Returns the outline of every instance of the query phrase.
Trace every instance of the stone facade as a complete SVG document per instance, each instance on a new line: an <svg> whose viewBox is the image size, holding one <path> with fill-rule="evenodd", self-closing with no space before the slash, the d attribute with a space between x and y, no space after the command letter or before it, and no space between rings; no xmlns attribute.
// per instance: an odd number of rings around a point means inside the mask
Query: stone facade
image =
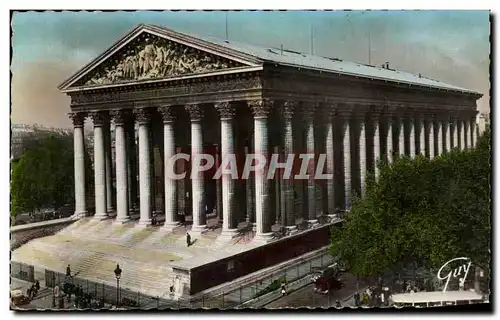
<svg viewBox="0 0 500 320"><path fill-rule="evenodd" d="M339 212L350 210L352 195L364 196L366 189L365 179L371 171L378 177L377 161L393 161L396 156L437 156L456 147L473 147L477 139L476 128L476 102L480 94L452 89L446 90L429 87L314 70L291 65L265 64L250 56L157 27L141 26L109 49L101 59L97 59L63 84L60 89L71 97L71 116L75 121L75 182L77 215L85 215L87 209L83 185L85 175L82 154L84 139L81 123L85 117L90 117L94 124L95 218L104 219L117 209L117 223L129 222L137 203L140 217L137 226L148 226L153 222L153 213L162 211L165 215L165 229L170 231L179 224L181 215L193 215L191 233L202 234L207 230L205 214L215 208L218 212L222 226L221 238L232 238L237 231L238 222L245 221L255 226L255 241L269 241L273 224L277 222L292 233L304 221L313 229L321 216L334 216ZM273 181L264 178L267 169L243 182L225 177L216 181L202 174L175 181L166 175L167 163L172 156L182 150L192 155L202 152L222 156L233 153L242 158L246 152L267 155L277 148L282 155L302 153L327 155L327 171L333 174L333 180L323 186L316 181L286 181L279 177ZM164 170L160 185L163 197L161 206L155 200L157 184L152 169L159 158L165 164L156 167ZM113 120L117 128L114 140L116 151L115 164L109 163L109 124ZM116 191L110 192L112 176L116 176ZM175 166L190 169L180 160ZM160 158L153 155L154 150L160 150ZM314 169L315 157L307 171Z"/></svg>

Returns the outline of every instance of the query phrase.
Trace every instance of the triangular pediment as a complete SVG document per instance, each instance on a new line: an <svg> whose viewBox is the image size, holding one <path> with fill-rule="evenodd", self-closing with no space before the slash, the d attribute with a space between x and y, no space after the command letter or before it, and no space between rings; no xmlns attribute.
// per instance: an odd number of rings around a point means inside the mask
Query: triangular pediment
<svg viewBox="0 0 500 320"><path fill-rule="evenodd" d="M237 54L232 58L230 50L222 50L220 55L217 46L191 37L179 34L167 29L158 28L169 33L165 35L155 29L149 30L144 26L129 35L90 64L70 79L61 85L60 89L64 90L76 87L91 87L147 80L162 79L227 70L237 68L257 66L254 60L246 60ZM176 40L176 35L180 36Z"/></svg>

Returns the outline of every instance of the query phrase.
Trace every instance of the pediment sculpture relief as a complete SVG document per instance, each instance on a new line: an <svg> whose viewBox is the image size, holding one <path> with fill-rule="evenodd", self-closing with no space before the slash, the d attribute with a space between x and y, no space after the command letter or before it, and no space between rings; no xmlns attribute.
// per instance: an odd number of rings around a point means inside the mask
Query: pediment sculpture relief
<svg viewBox="0 0 500 320"><path fill-rule="evenodd" d="M124 50L122 54L117 58L113 59L114 64L101 66L91 79L85 82L86 85L98 85L116 83L128 81L169 77L193 73L199 73L229 68L237 65L234 62L185 46L180 45L167 40L156 37L151 36L143 38L141 42Z"/></svg>

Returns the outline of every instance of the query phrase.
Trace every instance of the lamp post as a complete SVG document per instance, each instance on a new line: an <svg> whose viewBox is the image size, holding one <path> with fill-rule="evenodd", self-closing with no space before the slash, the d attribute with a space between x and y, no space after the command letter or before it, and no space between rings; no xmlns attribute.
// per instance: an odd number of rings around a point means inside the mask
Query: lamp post
<svg viewBox="0 0 500 320"><path fill-rule="evenodd" d="M118 308L119 306L119 282L121 275L122 271L119 266L119 264L118 263L114 271L117 281L117 299L116 304Z"/></svg>

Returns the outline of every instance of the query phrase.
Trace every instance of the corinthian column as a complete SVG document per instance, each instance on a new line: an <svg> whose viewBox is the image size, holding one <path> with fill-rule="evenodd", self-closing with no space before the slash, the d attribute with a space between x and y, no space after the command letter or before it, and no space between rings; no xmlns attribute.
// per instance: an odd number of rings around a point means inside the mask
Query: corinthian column
<svg viewBox="0 0 500 320"><path fill-rule="evenodd" d="M388 110L386 117L386 121L387 127L386 125L387 134L386 145L387 159L387 163L390 164L393 162L395 148L393 136L393 128L394 122L392 118L392 110Z"/></svg>
<svg viewBox="0 0 500 320"><path fill-rule="evenodd" d="M378 180L380 174L380 170L378 164L381 159L381 154L380 133L380 110L374 110L374 112L370 114L372 131L373 133L373 170L376 180Z"/></svg>
<svg viewBox="0 0 500 320"><path fill-rule="evenodd" d="M437 127L436 125L437 135L437 155L440 156L443 154L444 136L446 130L445 123L441 118L437 118L436 121Z"/></svg>
<svg viewBox="0 0 500 320"><path fill-rule="evenodd" d="M407 123L408 136L409 150L409 154L410 158L415 158L416 152L416 143L415 124L415 120L414 113L409 111L406 113Z"/></svg>
<svg viewBox="0 0 500 320"><path fill-rule="evenodd" d="M447 119L443 122L445 133L444 132L445 146L445 150L446 152L450 152L451 150L451 142L452 138L451 133L451 122L449 118L445 118Z"/></svg>
<svg viewBox="0 0 500 320"><path fill-rule="evenodd" d="M325 141L325 146L327 162L327 174L333 177L335 172L335 168L334 145L334 128L335 110L332 105L327 105L326 108L327 108L325 116L326 120ZM327 212L328 216L332 218L336 217L335 204L335 200L334 179L327 179Z"/></svg>
<svg viewBox="0 0 500 320"><path fill-rule="evenodd" d="M102 127L103 129L105 157L105 162L106 184L106 196L107 212L111 213L115 211L113 191L113 171L112 152L111 126L109 116L105 122L104 122Z"/></svg>
<svg viewBox="0 0 500 320"><path fill-rule="evenodd" d="M429 115L429 117L427 121L429 138L429 144L428 142L429 148L429 159L434 159L437 155L435 148L435 136L434 132L435 124L435 119L434 115Z"/></svg>
<svg viewBox="0 0 500 320"><path fill-rule="evenodd" d="M316 217L316 187L314 178L315 172L315 162L314 158L309 160L307 170L308 179L307 184L308 206L308 223L310 227L316 225L318 221ZM302 106L302 111L306 125L306 145L307 153L310 154L315 155L314 130L314 117L315 111L318 106L314 103L304 103Z"/></svg>
<svg viewBox="0 0 500 320"><path fill-rule="evenodd" d="M128 207L128 198L127 167L127 151L126 144L127 144L124 125L125 121L125 116L123 110L116 110L109 112L115 124L115 155L116 165L116 195L117 203L116 208L117 212L116 223L127 223L130 219Z"/></svg>
<svg viewBox="0 0 500 320"><path fill-rule="evenodd" d="M151 167L150 137L149 130L150 115L146 108L134 109L134 111L139 128L139 184L140 210L140 216L139 225L143 226L147 226L151 224L152 212L152 199L151 194L152 190L151 171L150 167Z"/></svg>
<svg viewBox="0 0 500 320"><path fill-rule="evenodd" d="M235 185L232 177L230 173L222 173L222 204L223 216L222 231L219 239L233 239L237 234L237 228L238 222L235 210ZM223 168L228 166L224 163L234 154L234 137L233 120L235 112L234 107L230 102L215 103L216 110L220 113L221 129L221 155Z"/></svg>
<svg viewBox="0 0 500 320"><path fill-rule="evenodd" d="M292 121L293 115L299 104L295 101L285 101L283 105L283 111L282 109L284 123L283 128L284 130L282 140L284 161L290 154L294 154L293 141L293 134ZM286 228L292 231L297 228L295 223L296 219L295 212L294 189L291 173L289 177L283 177L282 181L284 193L284 206L285 208L284 213L286 218L285 223Z"/></svg>
<svg viewBox="0 0 500 320"><path fill-rule="evenodd" d="M94 169L95 191L95 213L94 218L101 220L105 219L108 217L106 201L106 181L105 158L104 142L103 125L107 118L102 112L92 112L91 116L93 120L94 128Z"/></svg>
<svg viewBox="0 0 500 320"><path fill-rule="evenodd" d="M362 111L356 114L358 130L359 134L359 165L360 165L359 169L360 193L360 197L364 198L366 191L366 180L368 171L367 150L366 145L367 141L366 132L366 114Z"/></svg>
<svg viewBox="0 0 500 320"><path fill-rule="evenodd" d="M167 105L158 107L158 112L161 114L163 122L164 144L164 168L163 173L164 173L165 215L165 221L163 229L167 231L171 231L180 224L177 220L177 182L172 174L175 172L175 164L172 160L176 153L174 127L174 111L172 106Z"/></svg>
<svg viewBox="0 0 500 320"><path fill-rule="evenodd" d="M471 121L471 129L472 133L471 142L472 148L475 148L477 143L478 130L476 122L476 118L475 115Z"/></svg>
<svg viewBox="0 0 500 320"><path fill-rule="evenodd" d="M351 111L346 109L341 109L338 113L340 119L342 123L341 135L342 135L342 161L344 173L344 208L347 212L351 207L352 193L352 163L351 150L355 147L351 144L353 144L355 140L351 140L351 128L350 124L351 120Z"/></svg>
<svg viewBox="0 0 500 320"><path fill-rule="evenodd" d="M419 114L418 121L419 142L419 154L423 156L424 157L426 156L426 152L425 148L426 144L426 137L425 118L423 114Z"/></svg>
<svg viewBox="0 0 500 320"><path fill-rule="evenodd" d="M398 151L399 157L401 157L405 156L406 152L405 151L405 121L404 117L400 115L396 115L395 118L396 118L397 126L397 131Z"/></svg>
<svg viewBox="0 0 500 320"><path fill-rule="evenodd" d="M205 207L205 199L204 177L203 172L198 171L196 174L192 174L191 178L192 182L192 201L193 223L191 233L196 235L200 235L208 230L206 223L206 217L204 209ZM196 158L203 153L203 147L202 126L201 121L203 117L203 110L201 106L196 104L186 105L185 109L189 113L191 121L191 157L192 167L200 164L198 163L194 163L195 158Z"/></svg>
<svg viewBox="0 0 500 320"><path fill-rule="evenodd" d="M462 150L469 148L470 139L469 130L469 126L468 121L465 120L461 123L463 124L462 129L463 127L463 139Z"/></svg>
<svg viewBox="0 0 500 320"><path fill-rule="evenodd" d="M74 165L75 197L75 217L80 218L87 216L86 196L85 181L86 183L85 166L85 155L84 132L85 113L71 113L69 114L74 126Z"/></svg>
<svg viewBox="0 0 500 320"><path fill-rule="evenodd" d="M451 149L457 148L458 146L458 131L457 122L455 118L453 117L450 122L451 128L451 134L452 140L451 138L452 144Z"/></svg>
<svg viewBox="0 0 500 320"><path fill-rule="evenodd" d="M255 202L256 226L256 233L254 241L269 241L272 237L271 229L272 223L269 211L269 184L267 179L268 165L267 162L263 169L255 172L255 193L256 197ZM255 147L254 145L255 154L259 154L263 156L268 160L268 131L267 122L269 113L273 103L269 100L255 100L248 103L253 112L254 120L254 135Z"/></svg>

